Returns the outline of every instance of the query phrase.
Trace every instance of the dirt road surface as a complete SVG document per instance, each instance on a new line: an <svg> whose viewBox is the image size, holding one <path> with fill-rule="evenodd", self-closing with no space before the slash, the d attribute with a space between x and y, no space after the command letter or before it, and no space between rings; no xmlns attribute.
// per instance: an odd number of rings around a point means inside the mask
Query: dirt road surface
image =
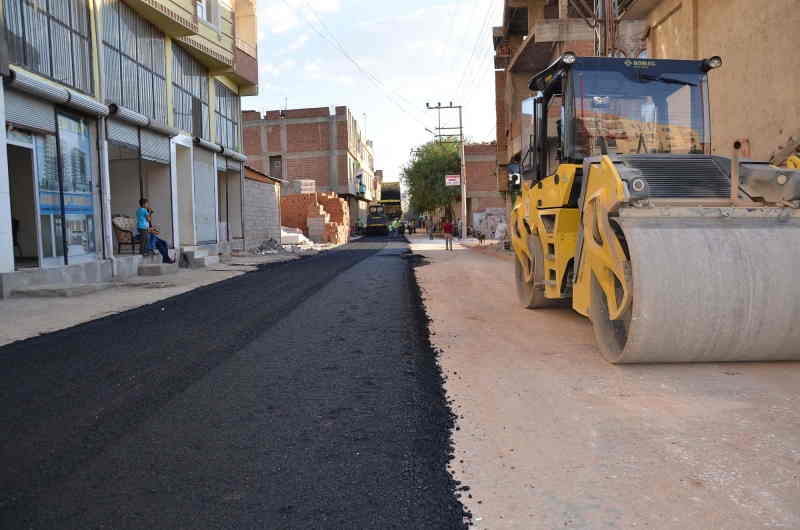
<svg viewBox="0 0 800 530"><path fill-rule="evenodd" d="M461 248L445 253L442 242L414 239L412 249L430 262L415 268L432 324L432 342L441 349L448 396L458 417L453 468L456 478L468 486L463 500L474 516L476 528L504 529L601 528L712 529L800 528L800 363L613 366L604 361L597 350L589 321L568 309L530 311L518 307L512 282L513 262L489 252Z"/></svg>

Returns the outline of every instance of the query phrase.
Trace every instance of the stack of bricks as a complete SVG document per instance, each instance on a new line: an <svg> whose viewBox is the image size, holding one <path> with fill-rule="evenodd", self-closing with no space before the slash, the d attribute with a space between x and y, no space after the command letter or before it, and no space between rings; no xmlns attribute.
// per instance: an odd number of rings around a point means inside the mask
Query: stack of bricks
<svg viewBox="0 0 800 530"><path fill-rule="evenodd" d="M292 194L290 195L285 195L281 197L281 221L283 226L298 228L302 230L304 234L308 235L308 231L307 218L310 205L319 205L315 194Z"/></svg>
<svg viewBox="0 0 800 530"><path fill-rule="evenodd" d="M283 226L301 229L306 236L313 241L323 243L343 244L349 240L350 232L350 218L348 204L344 199L340 199L336 193L306 193L300 194L285 195L281 197L281 217Z"/></svg>
<svg viewBox="0 0 800 530"><path fill-rule="evenodd" d="M322 243L327 242L327 228L330 223L330 217L321 204L311 204L308 208L307 222L308 230L307 236L316 243Z"/></svg>

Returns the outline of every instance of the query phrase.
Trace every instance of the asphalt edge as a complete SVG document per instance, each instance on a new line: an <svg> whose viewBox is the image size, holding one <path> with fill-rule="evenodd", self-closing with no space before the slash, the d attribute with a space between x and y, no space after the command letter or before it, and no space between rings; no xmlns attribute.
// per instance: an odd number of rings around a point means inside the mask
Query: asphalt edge
<svg viewBox="0 0 800 530"><path fill-rule="evenodd" d="M444 445L446 452L431 459L435 467L446 474L447 489L453 497L452 510L461 516L461 524L457 524L452 527L466 529L473 526L473 516L461 500L462 493L470 489L455 478L450 463L455 460L454 430L458 429L457 424L458 416L452 409L453 400L448 398L445 386L446 377L442 369L440 361L442 350L432 344L431 318L424 303L425 297L416 275L416 268L428 264L423 255L416 255L410 247L403 256L407 260L410 276L409 287L410 295L416 318L420 324L417 329L421 353L428 354L417 356L416 361L419 374L430 374L430 378L420 379L423 392L432 397L431 414L439 417L439 421L446 426ZM411 244L407 237L403 236L407 243Z"/></svg>

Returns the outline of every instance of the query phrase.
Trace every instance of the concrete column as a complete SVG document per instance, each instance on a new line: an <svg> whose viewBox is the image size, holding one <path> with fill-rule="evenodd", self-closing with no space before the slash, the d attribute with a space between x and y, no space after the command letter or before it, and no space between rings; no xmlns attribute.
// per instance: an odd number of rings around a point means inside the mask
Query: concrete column
<svg viewBox="0 0 800 530"><path fill-rule="evenodd" d="M105 117L98 120L98 127L100 174L101 190L102 216L104 243L104 259L112 259L112 266L113 274L116 275L116 262L114 259L114 238L111 218L112 214L111 199L111 188L108 155L108 145L106 137Z"/></svg>
<svg viewBox="0 0 800 530"><path fill-rule="evenodd" d="M7 144L5 118L5 100L3 83L0 83L0 273L14 272L14 256L11 211L10 189L7 154Z"/></svg>
<svg viewBox="0 0 800 530"><path fill-rule="evenodd" d="M288 179L288 156L289 151L288 146L288 132L287 125L285 121L280 123L280 140L282 159L281 158L282 166L282 179Z"/></svg>
<svg viewBox="0 0 800 530"><path fill-rule="evenodd" d="M338 145L337 147L338 137L337 117L335 112L330 116L329 123L329 178L329 185L332 192L339 192L338 171Z"/></svg>

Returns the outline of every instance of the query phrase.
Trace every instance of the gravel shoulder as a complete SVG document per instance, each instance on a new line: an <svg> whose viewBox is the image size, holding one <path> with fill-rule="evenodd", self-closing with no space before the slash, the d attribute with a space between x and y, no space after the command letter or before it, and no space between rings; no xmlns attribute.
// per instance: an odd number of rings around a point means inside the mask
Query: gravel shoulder
<svg viewBox="0 0 800 530"><path fill-rule="evenodd" d="M512 281L513 263L484 251L457 247L455 252L444 252L442 243L413 239L411 248L428 263L415 269L430 318L433 344L441 350L441 363L446 379L446 391L459 418L455 439L454 476L471 488L464 504L474 515L476 528L620 528L705 529L800 528L800 363L753 363L615 366L605 363L596 348L590 322L568 309L529 311L518 307Z"/></svg>

